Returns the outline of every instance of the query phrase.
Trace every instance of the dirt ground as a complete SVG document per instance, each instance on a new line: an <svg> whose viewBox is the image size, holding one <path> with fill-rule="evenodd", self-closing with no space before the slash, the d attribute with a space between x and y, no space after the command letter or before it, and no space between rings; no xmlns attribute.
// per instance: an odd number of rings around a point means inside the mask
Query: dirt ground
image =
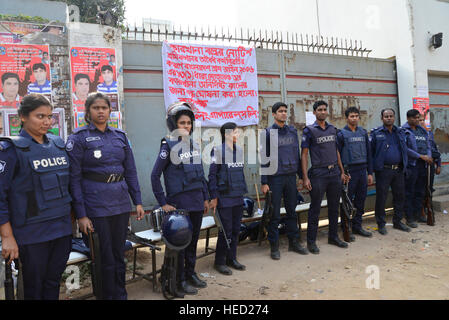
<svg viewBox="0 0 449 320"><path fill-rule="evenodd" d="M387 216L387 224L388 235L383 236L374 230L376 226L374 217L366 218L363 225L374 234L372 238L364 238L356 235L356 241L350 244L348 250L327 244L327 227L319 229L317 243L320 248L320 255L309 254L305 256L287 251L288 241L284 234L280 241L281 260L275 261L269 258L269 245L266 240L259 248L256 243L246 240L247 244L238 246L238 260L247 266L247 271L234 270L232 276L223 276L213 269L214 254L198 259L196 270L199 275L208 282L208 287L200 290L197 296L186 296L186 299L199 300L215 299L222 300L228 299L239 300L255 299L280 300L351 299L359 300L368 299L449 299L449 215L436 212L436 225L432 227L424 224L408 233L393 229L391 223L392 215ZM128 299L163 299L161 292L153 292L151 282L142 279L127 285ZM147 249L139 249L138 261L141 271L150 272L151 266L151 257ZM87 279L84 288L66 294L62 288L62 299L75 299L91 290ZM199 240L198 253L204 252L205 240ZM376 275L375 268L370 266L378 266L379 282L374 281ZM164 259L160 252L157 259L159 266ZM212 238L210 247L215 247L216 238ZM127 258L132 262L132 255L127 253ZM304 241L306 235L303 231L301 236ZM126 275L131 278L131 272ZM378 289L372 287L378 284Z"/></svg>

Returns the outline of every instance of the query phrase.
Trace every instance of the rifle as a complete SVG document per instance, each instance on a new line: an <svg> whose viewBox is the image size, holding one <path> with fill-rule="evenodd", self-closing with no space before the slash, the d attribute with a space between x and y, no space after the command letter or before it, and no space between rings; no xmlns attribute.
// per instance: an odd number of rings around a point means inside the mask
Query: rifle
<svg viewBox="0 0 449 320"><path fill-rule="evenodd" d="M101 258L100 243L98 233L89 231L88 232L90 252L91 256L91 277L93 289L93 292L97 300L101 300L103 291L101 263Z"/></svg>
<svg viewBox="0 0 449 320"><path fill-rule="evenodd" d="M354 208L352 203L348 195L347 191L348 187L346 183L342 185L342 192L341 199L342 197L342 202L340 205L340 213L341 221L343 228L343 237L346 242L350 242L350 238L351 234L350 229L350 223L351 215L353 215Z"/></svg>
<svg viewBox="0 0 449 320"><path fill-rule="evenodd" d="M148 247L152 250L156 250L161 251L161 248L154 245L151 240L137 236L134 232L133 234L128 228L126 239L129 241L143 245Z"/></svg>
<svg viewBox="0 0 449 320"><path fill-rule="evenodd" d="M230 246L230 242L233 240L227 238L226 233L223 226L219 213L216 213L215 209L214 207L213 214L214 218L217 226L221 232L222 232L225 239L226 245L229 252L229 254L231 250Z"/></svg>
<svg viewBox="0 0 449 320"><path fill-rule="evenodd" d="M259 227L258 238L257 237L258 243L259 247L260 246L263 238L264 232L272 217L273 211L274 210L272 204L272 191L268 191L265 197L265 203L261 220Z"/></svg>
<svg viewBox="0 0 449 320"><path fill-rule="evenodd" d="M430 166L434 164L432 164L427 166L427 176L426 191L423 205L422 212L421 214L425 217L427 217L427 225L432 226L436 225L435 224L435 217L433 209L432 200L432 193L430 179L431 181L431 168Z"/></svg>
<svg viewBox="0 0 449 320"><path fill-rule="evenodd" d="M5 259L4 264L5 262L5 275L4 286L5 296L5 300L15 300L14 289L14 283L12 275L12 269L11 264L9 264Z"/></svg>

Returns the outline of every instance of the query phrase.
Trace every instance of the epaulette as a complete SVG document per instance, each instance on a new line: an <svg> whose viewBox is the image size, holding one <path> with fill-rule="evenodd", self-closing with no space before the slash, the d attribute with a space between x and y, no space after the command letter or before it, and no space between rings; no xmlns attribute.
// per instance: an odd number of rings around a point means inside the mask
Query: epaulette
<svg viewBox="0 0 449 320"><path fill-rule="evenodd" d="M0 138L0 151L5 151L10 147L13 145L11 141L7 138Z"/></svg>
<svg viewBox="0 0 449 320"><path fill-rule="evenodd" d="M56 146L60 148L65 149L65 144L62 138L59 136L51 134L47 134L47 137L54 142Z"/></svg>
<svg viewBox="0 0 449 320"><path fill-rule="evenodd" d="M89 129L88 126L89 125L86 125L75 129L73 132L73 134L78 134L78 133Z"/></svg>

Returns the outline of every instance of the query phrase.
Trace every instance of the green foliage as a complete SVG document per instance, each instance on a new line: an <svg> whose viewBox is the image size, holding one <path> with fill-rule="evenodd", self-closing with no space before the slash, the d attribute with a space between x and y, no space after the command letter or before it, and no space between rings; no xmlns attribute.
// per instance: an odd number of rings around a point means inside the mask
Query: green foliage
<svg viewBox="0 0 449 320"><path fill-rule="evenodd" d="M51 21L47 19L37 16L32 16L34 17L24 15L22 14L16 15L0 14L0 21L8 21L21 22L40 23L47 23Z"/></svg>

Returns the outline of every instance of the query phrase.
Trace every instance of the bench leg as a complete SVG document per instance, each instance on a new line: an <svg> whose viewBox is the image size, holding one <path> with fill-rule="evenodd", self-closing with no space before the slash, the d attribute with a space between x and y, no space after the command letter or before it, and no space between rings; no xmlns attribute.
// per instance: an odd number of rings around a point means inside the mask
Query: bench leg
<svg viewBox="0 0 449 320"><path fill-rule="evenodd" d="M205 249L205 253L208 253L209 247L209 239L210 235L210 231L209 227L206 231L206 240Z"/></svg>
<svg viewBox="0 0 449 320"><path fill-rule="evenodd" d="M153 292L155 292L157 288L157 278L156 261L156 253L154 249L152 251L151 249L152 255L152 278L153 288Z"/></svg>
<svg viewBox="0 0 449 320"><path fill-rule="evenodd" d="M136 262L137 252L138 248L134 248L133 251L134 256L133 257L133 274L132 278L134 279L136 274Z"/></svg>

